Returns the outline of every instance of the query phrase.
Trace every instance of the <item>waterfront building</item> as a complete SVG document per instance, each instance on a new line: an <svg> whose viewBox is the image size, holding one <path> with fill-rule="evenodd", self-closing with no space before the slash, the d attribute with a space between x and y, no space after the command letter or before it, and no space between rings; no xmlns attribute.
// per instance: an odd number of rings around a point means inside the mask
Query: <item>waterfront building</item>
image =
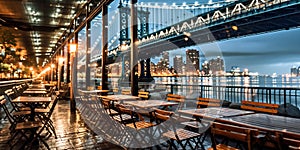
<svg viewBox="0 0 300 150"><path fill-rule="evenodd" d="M219 57L221 56L219 56L215 59L213 59L209 60L209 68L213 75L222 75L224 72L224 67L225 69L224 64L224 60Z"/></svg>
<svg viewBox="0 0 300 150"><path fill-rule="evenodd" d="M232 75L233 76L238 76L242 75L242 74L241 70L239 66L232 66L230 72Z"/></svg>
<svg viewBox="0 0 300 150"><path fill-rule="evenodd" d="M291 69L291 76L298 76L299 72L299 70L298 72L299 66L297 70L297 67L295 66L294 65Z"/></svg>
<svg viewBox="0 0 300 150"><path fill-rule="evenodd" d="M177 55L173 58L174 60L173 59L174 64L174 68L177 73L178 74L182 74L183 72L183 65L184 67L182 56L178 55Z"/></svg>
<svg viewBox="0 0 300 150"><path fill-rule="evenodd" d="M195 49L190 49L186 50L186 71L189 73L193 73L191 74L199 72L200 68L199 67L199 51Z"/></svg>
<svg viewBox="0 0 300 150"><path fill-rule="evenodd" d="M208 61L204 61L203 65L202 63L201 75L208 75L209 73L209 66Z"/></svg>

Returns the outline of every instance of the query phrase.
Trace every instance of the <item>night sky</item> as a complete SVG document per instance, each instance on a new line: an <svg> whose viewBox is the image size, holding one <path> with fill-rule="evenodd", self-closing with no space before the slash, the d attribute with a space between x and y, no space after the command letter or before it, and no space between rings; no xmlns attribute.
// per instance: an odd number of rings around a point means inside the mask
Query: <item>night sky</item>
<svg viewBox="0 0 300 150"><path fill-rule="evenodd" d="M195 48L202 51L207 60L218 57L216 56L221 56L225 61L225 66L227 71L230 70L231 66L239 66L243 70L244 68L248 68L250 72L257 72L261 75L267 74L270 75L274 73L281 74L286 74L290 73L291 67L296 66L296 67L300 66L300 28L279 31L243 37L227 40L216 42L209 44L200 45L190 48ZM146 3L151 2L154 4L155 2L162 3L166 3L170 5L173 3L175 3L179 5L185 2L188 4L192 4L196 1L190 0L183 1L175 0L171 1L153 0L138 0L138 2L144 2ZM170 62L172 67L172 58L176 55L182 55L184 59L185 49L189 48L185 48L180 50L170 52ZM152 59L154 62L159 60L159 58ZM199 3L206 2L208 1L200 0Z"/></svg>
<svg viewBox="0 0 300 150"><path fill-rule="evenodd" d="M225 61L226 70L230 70L231 66L238 66L242 69L247 68L252 72L257 72L262 75L263 74L268 74L270 75L274 73L281 74L285 74L290 73L290 68L294 66L300 66L300 27L295 29L285 30L261 34L244 37L216 42L212 44L199 45L194 48L201 49L207 59L218 57L212 55L221 55ZM181 53L176 51L170 53L170 58ZM184 1L166 1L166 3L173 3L180 4ZM143 2L162 2L164 1L147 0L143 0ZM195 1L188 0L184 2L190 3L194 3ZM210 54L211 49L215 49L212 51L216 54ZM206 1L197 1L200 3Z"/></svg>

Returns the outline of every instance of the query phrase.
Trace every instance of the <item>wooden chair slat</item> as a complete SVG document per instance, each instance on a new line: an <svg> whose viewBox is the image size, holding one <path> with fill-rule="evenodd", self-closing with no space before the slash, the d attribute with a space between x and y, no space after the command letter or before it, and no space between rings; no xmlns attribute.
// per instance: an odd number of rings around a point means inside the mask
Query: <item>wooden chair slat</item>
<svg viewBox="0 0 300 150"><path fill-rule="evenodd" d="M241 109L250 110L258 112L268 113L273 114L277 114L278 112L279 105L277 104L271 104L259 102L255 102L243 100L242 102Z"/></svg>

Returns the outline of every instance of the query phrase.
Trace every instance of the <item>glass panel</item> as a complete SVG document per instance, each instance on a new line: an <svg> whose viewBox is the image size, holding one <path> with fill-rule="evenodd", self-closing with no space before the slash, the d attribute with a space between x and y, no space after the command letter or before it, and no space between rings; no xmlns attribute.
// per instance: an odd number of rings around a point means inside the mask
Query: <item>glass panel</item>
<svg viewBox="0 0 300 150"><path fill-rule="evenodd" d="M77 88L80 89L86 89L86 80L85 82L86 76L86 72L85 74L86 66L86 30L84 27L78 34L78 47L77 64Z"/></svg>
<svg viewBox="0 0 300 150"><path fill-rule="evenodd" d="M91 84L97 86L94 88L100 88L101 80L101 69L100 65L102 53L102 13L99 13L91 22L91 62L91 80L92 80Z"/></svg>

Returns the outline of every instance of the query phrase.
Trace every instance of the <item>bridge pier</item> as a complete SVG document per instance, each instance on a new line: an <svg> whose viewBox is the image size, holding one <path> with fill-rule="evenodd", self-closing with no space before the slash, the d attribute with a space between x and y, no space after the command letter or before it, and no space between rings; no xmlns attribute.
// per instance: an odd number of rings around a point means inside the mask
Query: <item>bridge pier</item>
<svg viewBox="0 0 300 150"><path fill-rule="evenodd" d="M140 65L141 69L140 70L140 74L139 81L142 82L152 82L154 80L152 76L151 75L150 64L151 66L150 62L150 58L145 59L147 60L142 60L140 61Z"/></svg>

